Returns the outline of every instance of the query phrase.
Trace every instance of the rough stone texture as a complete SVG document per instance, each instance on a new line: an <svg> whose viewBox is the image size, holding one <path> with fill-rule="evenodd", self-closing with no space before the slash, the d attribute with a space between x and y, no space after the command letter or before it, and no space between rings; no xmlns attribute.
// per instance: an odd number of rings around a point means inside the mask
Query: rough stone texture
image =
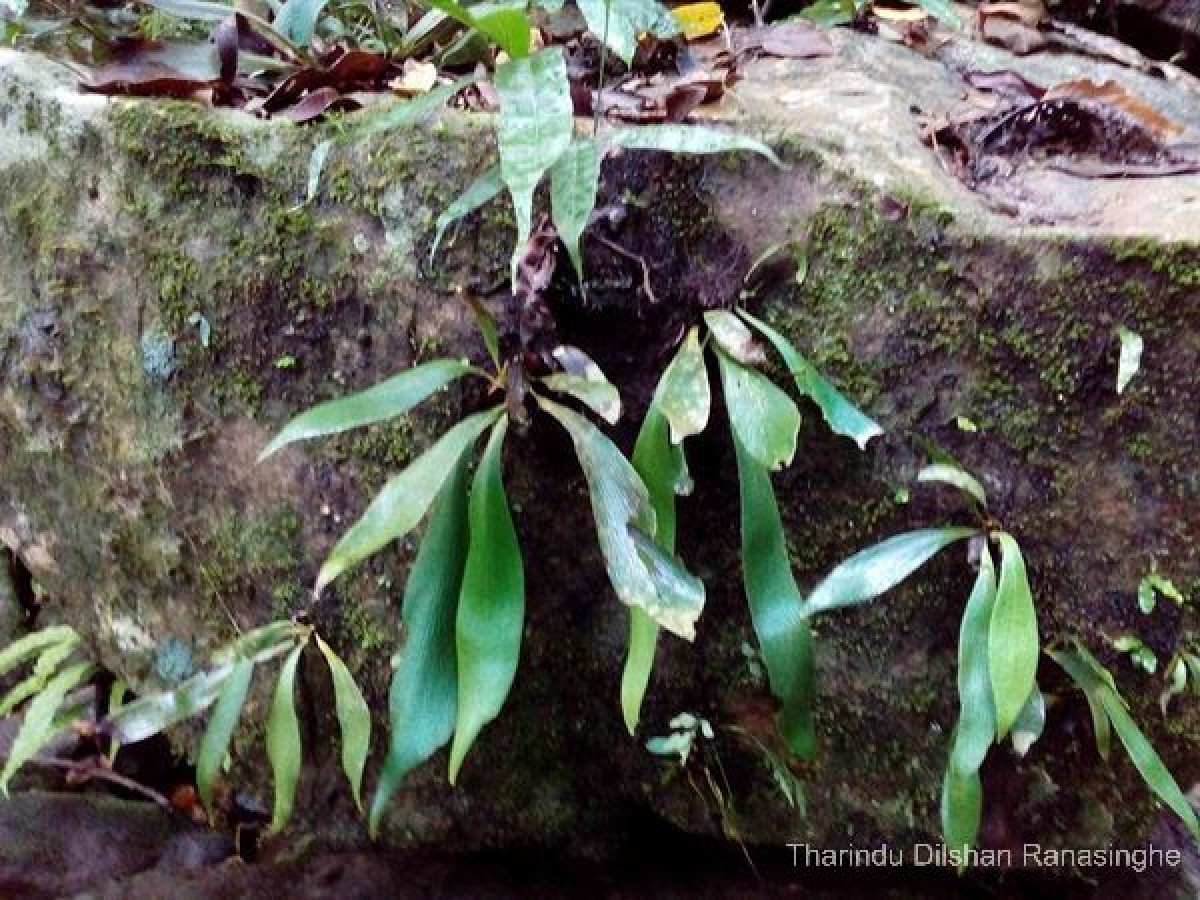
<svg viewBox="0 0 1200 900"><path fill-rule="evenodd" d="M408 547L384 553L313 603L308 588L322 556L387 475L478 397L452 390L406 421L291 450L259 467L254 458L272 431L297 410L439 354L481 353L454 287L503 282L512 238L509 214L492 206L456 234L436 267L425 266L433 219L492 156L488 119L447 114L434 125L336 150L312 205L303 203L309 149L328 133L169 103L113 101L78 94L66 71L36 58L0 53L0 531L45 592L41 620L74 623L98 659L142 691L160 684L155 655L168 639L184 642L198 663L241 628L306 608L364 682L374 709L383 711ZM616 433L625 446L686 311L734 300L751 259L777 241L806 240L810 271L802 289L781 272L758 293L762 310L889 431L865 453L829 435L809 407L796 464L775 480L802 588L854 550L898 530L967 518L952 493L922 489L899 501L934 441L983 478L998 519L1019 536L1029 564L1045 639L1079 634L1111 664L1134 710L1185 787L1200 779L1195 703L1178 700L1165 720L1156 707L1162 685L1106 651L1108 637L1135 630L1163 657L1195 638L1195 612L1166 603L1144 618L1132 592L1153 563L1193 597L1200 595L1196 401L1200 393L1200 177L1101 183L1030 170L1012 188L1050 224L1034 227L997 215L944 171L920 140L909 107L945 114L961 102L963 67L1016 68L1046 82L1084 75L1119 78L1194 129L1200 122L1190 88L1062 56L1016 60L993 48L947 47L938 61L856 34L837 31L835 60L757 63L718 117L769 138L791 166L782 172L757 159L620 159L608 164L604 200L625 206L619 241L647 256L660 305L637 298L637 263L589 246L586 306L563 278L552 300L563 336L593 352L622 388L632 413ZM595 855L638 840L649 820L771 844L796 839L827 847L930 839L955 706L953 671L958 618L971 578L965 559L951 553L877 605L819 621L819 759L795 767L807 793L806 813L787 806L755 746L726 729L700 759L711 774L723 769L734 812L723 817L698 768L689 780L623 733L616 696L626 628L592 541L584 489L564 438L541 421L509 448L507 470L531 588L521 669L504 715L484 733L454 791L444 784L444 756L414 775L386 823L393 845L530 846ZM709 604L694 645L664 640L643 721L650 735L685 708L773 743L766 691L743 649L753 642L739 583L732 453L719 423L689 450L698 491L681 506L681 553L709 585ZM1123 757L1099 766L1082 702L1048 663L1040 680L1054 698L1046 736L1024 762L998 750L988 764L985 839L996 846L1030 839L1065 845L1139 842L1150 833L1154 804ZM363 835L338 776L328 691L315 665L305 673L308 754L297 823L324 846L355 846ZM1118 398L1114 328L1122 323L1146 337L1143 370ZM262 745L248 732L236 744L236 780L265 791ZM212 345L202 347L192 314L212 324ZM260 713L265 680L250 703Z"/></svg>

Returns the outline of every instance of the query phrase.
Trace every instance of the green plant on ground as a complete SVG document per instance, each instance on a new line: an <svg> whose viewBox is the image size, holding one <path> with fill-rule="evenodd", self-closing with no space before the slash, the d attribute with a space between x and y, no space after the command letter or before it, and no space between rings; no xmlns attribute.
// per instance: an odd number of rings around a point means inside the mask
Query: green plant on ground
<svg viewBox="0 0 1200 900"><path fill-rule="evenodd" d="M979 772L991 747L1009 738L1016 754L1023 755L1040 736L1045 724L1045 700L1036 682L1041 649L1036 611L1022 553L1016 539L988 516L986 493L979 481L956 465L937 463L920 471L917 482L940 482L957 487L974 510L979 525L929 528L893 536L843 561L815 588L804 605L808 615L868 602L899 584L948 545L968 539L978 554L979 570L961 619L958 649L959 715L943 780L941 815L943 835L951 859L964 866L978 836L984 799ZM1045 652L1069 673L1088 698L1102 756L1107 760L1109 724L1115 728L1144 780L1154 793L1182 818L1193 834L1200 834L1195 815L1175 782L1129 714L1110 674L1077 642L1066 649L1051 647ZM1001 553L998 577L990 548L994 543Z"/></svg>
<svg viewBox="0 0 1200 900"><path fill-rule="evenodd" d="M341 761L357 803L372 729L367 704L344 663L312 627L299 621L277 621L242 634L214 654L211 666L171 687L124 702L125 685L117 680L111 692L107 715L94 722L92 704L77 695L100 672L97 666L82 658L80 637L70 626L56 625L28 634L0 651L0 675L32 662L33 670L0 701L0 717L24 707L23 719L0 775L0 790L7 794L12 776L58 738L73 731L107 739L110 746L102 764L111 769L120 746L141 741L212 709L195 758L197 790L211 821L214 815L214 789L247 696L255 667L283 656L266 722L266 750L273 771L274 797L271 831L281 830L291 815L302 761L302 744L295 702L295 676L302 652L314 639L330 671L341 735Z"/></svg>

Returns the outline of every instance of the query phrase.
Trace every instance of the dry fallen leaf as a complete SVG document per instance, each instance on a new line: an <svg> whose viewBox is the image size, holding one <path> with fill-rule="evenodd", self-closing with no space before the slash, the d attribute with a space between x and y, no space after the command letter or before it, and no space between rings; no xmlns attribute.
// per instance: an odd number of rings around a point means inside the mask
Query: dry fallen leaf
<svg viewBox="0 0 1200 900"><path fill-rule="evenodd" d="M1184 133L1184 127L1161 114L1147 102L1113 80L1097 83L1087 77L1061 83L1051 88L1045 95L1046 99L1062 98L1097 101L1119 109L1162 139L1174 138Z"/></svg>

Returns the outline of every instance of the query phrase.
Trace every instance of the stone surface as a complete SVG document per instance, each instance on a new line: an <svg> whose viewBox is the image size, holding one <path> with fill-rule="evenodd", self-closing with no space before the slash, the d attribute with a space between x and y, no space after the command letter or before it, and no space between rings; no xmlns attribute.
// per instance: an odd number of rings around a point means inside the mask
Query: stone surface
<svg viewBox="0 0 1200 900"><path fill-rule="evenodd" d="M313 602L308 589L323 555L386 477L479 397L454 389L405 421L288 451L258 467L254 458L273 431L295 411L436 355L481 354L455 287L503 285L512 238L510 215L492 206L452 236L437 265L426 265L433 220L493 155L488 119L449 114L429 126L336 149L313 204L304 204L309 150L330 133L171 103L115 101L79 94L68 72L39 58L0 52L0 540L17 553L45 591L40 620L75 624L99 660L143 692L159 685L158 648L183 643L198 662L241 629L306 609L364 682L373 709L383 711L397 629L396 605L412 546L387 551ZM896 531L967 517L950 491L906 489L934 443L982 477L1000 519L1025 547L1045 639L1078 634L1114 666L1124 693L1185 788L1200 779L1195 705L1178 699L1165 720L1156 706L1163 685L1106 651L1110 637L1135 630L1164 658L1195 637L1195 611L1163 602L1151 618L1138 613L1133 590L1152 564L1200 596L1200 482L1193 449L1200 443L1200 175L1122 183L1025 170L1012 187L1045 225L999 215L945 172L920 138L910 107L943 116L962 104L964 68L1015 68L1048 83L1098 72L1095 62L1063 56L1018 60L992 48L946 46L937 59L841 30L833 60L755 63L717 117L769 139L791 166L783 172L758 159L678 160L625 156L607 164L603 202L624 206L616 240L646 257L659 303L638 296L638 263L589 245L586 305L563 277L551 298L563 337L592 351L621 387L631 413L615 434L626 449L672 338L698 306L731 303L753 258L778 241L806 241L810 268L802 288L785 272L768 278L755 303L889 431L864 453L828 434L809 407L796 463L775 480L802 589L851 552ZM664 639L638 740L625 735L616 698L627 620L603 577L582 485L565 439L541 421L509 447L507 471L531 589L521 669L504 715L484 732L455 790L444 784L444 755L414 775L396 801L385 830L392 845L537 846L569 854L604 854L636 839L647 820L769 844L800 839L821 846L930 840L954 712L955 639L971 572L960 554L948 555L879 604L818 622L818 760L794 767L806 793L806 812L786 804L757 745L724 728L699 765L726 773L732 815L691 779L641 749L681 709L772 742L770 716L739 583L732 455L720 424L689 448L698 491L681 506L681 554L708 583L709 603L694 646ZM1046 737L1023 762L997 751L987 769L986 839L1074 844L1144 841L1156 819L1151 799L1124 758L1098 765L1082 701L1047 662L1040 681L1054 699ZM338 773L329 690L314 665L302 680L310 714L297 826L322 845L357 846L364 837ZM1194 129L1199 123L1189 84L1165 84L1105 68ZM236 740L234 779L267 797L264 752L253 728ZM1145 336L1143 368L1123 396L1115 393L1117 325ZM248 709L260 717L268 684L260 680ZM208 348L190 320L198 313L213 327Z"/></svg>

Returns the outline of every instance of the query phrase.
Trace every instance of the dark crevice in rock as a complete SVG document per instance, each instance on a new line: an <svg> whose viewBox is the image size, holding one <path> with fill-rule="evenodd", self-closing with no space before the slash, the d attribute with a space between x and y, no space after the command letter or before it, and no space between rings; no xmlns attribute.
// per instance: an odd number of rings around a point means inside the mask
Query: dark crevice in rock
<svg viewBox="0 0 1200 900"><path fill-rule="evenodd" d="M21 558L12 550L7 547L0 549L0 565L4 570L2 577L6 577L11 584L21 619L21 627L27 630L35 627L39 608L32 574Z"/></svg>

